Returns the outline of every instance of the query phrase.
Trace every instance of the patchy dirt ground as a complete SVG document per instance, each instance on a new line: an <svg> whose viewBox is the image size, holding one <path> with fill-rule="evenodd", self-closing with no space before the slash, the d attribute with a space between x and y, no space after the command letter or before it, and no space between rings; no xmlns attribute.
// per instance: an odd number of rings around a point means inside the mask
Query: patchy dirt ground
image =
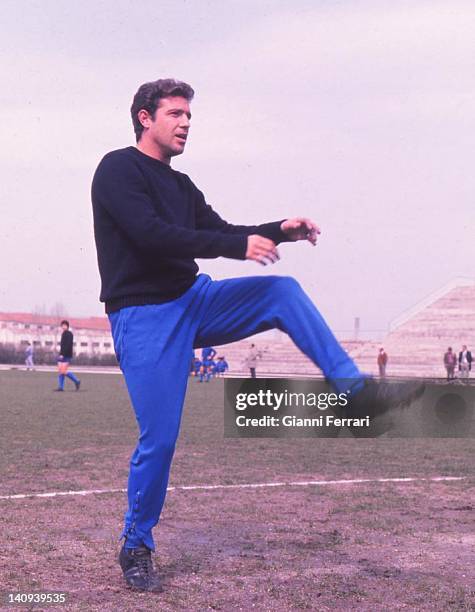
<svg viewBox="0 0 475 612"><path fill-rule="evenodd" d="M0 500L0 531L3 537L0 553L0 592L65 591L69 598L64 610L300 610L475 610L475 497L473 441L465 439L411 440L384 439L372 440L224 440L222 434L222 382L200 385L191 383L180 441L170 485L400 477L464 476L465 480L440 482L420 481L245 489L177 490L169 492L162 520L154 532L157 543L156 562L164 578L165 590L162 594L135 594L124 587L116 560L125 496L121 493L67 497ZM0 373L2 432L0 433L2 465L1 494L125 487L128 458L134 445L135 425L120 377L92 375L84 379L84 391L53 395L54 376L36 373Z"/></svg>

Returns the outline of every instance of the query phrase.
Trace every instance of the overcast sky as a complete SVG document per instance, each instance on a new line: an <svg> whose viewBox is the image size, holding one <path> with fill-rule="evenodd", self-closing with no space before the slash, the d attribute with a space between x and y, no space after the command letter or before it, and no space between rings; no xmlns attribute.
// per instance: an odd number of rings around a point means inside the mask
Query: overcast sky
<svg viewBox="0 0 475 612"><path fill-rule="evenodd" d="M363 329L381 329L399 313L456 276L474 277L474 262L475 4L471 1L326 0L155 1L0 1L1 54L0 127L2 137L0 194L1 218L0 311L28 311L62 302L69 316L102 314L89 193L94 169L105 152L135 143L128 108L140 83L170 76L187 81L196 89L191 133L184 156L173 160L174 167L188 173L220 215L231 222L256 223L302 214L314 218L323 230L317 248L303 243L281 246L281 263L263 269L255 263L220 260L200 262L201 268L216 278L253 274L294 274L336 329L351 329L354 316L360 316Z"/></svg>

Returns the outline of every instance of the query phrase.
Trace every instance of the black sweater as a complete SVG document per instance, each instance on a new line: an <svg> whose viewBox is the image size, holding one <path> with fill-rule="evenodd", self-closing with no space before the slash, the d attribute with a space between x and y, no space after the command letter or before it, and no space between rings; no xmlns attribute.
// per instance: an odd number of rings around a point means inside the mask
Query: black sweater
<svg viewBox="0 0 475 612"><path fill-rule="evenodd" d="M72 358L73 354L73 333L69 330L63 330L60 343L60 355L66 358Z"/></svg>
<svg viewBox="0 0 475 612"><path fill-rule="evenodd" d="M215 258L220 256L244 260L247 247L247 236L257 234L267 237L277 243L288 240L280 229L281 221L255 226L239 226L228 224L206 203L203 195L186 175L132 147L107 153L99 164L92 183L92 196L95 236L100 274L102 283L100 300L104 302L108 313L127 306L161 303L175 299L189 289L196 279L198 267L193 258Z"/></svg>

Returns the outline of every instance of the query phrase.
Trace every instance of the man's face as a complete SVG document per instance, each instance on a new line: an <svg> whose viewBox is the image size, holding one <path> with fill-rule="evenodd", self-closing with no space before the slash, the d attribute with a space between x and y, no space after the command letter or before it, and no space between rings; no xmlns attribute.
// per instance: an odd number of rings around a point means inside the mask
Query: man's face
<svg viewBox="0 0 475 612"><path fill-rule="evenodd" d="M182 154L184 150L190 126L191 115L189 102L185 98L178 96L162 98L153 118L147 113L147 117L144 122L145 131L141 137L150 141L157 149L160 152L162 161L169 161L171 157Z"/></svg>
<svg viewBox="0 0 475 612"><path fill-rule="evenodd" d="M68 330L68 326L64 324L62 326L61 324L61 329L64 331Z"/></svg>

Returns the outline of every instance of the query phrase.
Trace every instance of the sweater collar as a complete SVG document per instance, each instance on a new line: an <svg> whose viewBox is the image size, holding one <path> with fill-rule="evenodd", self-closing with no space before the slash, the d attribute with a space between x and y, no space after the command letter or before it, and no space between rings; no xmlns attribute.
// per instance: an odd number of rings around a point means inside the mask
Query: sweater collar
<svg viewBox="0 0 475 612"><path fill-rule="evenodd" d="M169 165L140 151L137 147L133 146L129 146L131 147L127 147L127 150L131 151L133 154L151 165L157 168L161 168L173 172L173 168Z"/></svg>

